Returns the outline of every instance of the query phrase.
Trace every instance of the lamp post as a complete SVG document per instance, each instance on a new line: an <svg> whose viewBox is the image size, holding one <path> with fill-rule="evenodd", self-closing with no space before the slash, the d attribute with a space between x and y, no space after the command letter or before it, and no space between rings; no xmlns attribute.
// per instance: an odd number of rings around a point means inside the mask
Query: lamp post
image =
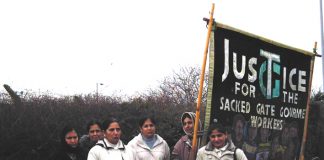
<svg viewBox="0 0 324 160"><path fill-rule="evenodd" d="M322 0L320 0L320 24L321 28L320 26L321 30L321 49L322 53L321 51L322 55L322 72L324 72L324 37L323 22L323 13L322 4ZM322 76L322 87L324 93L324 73Z"/></svg>
<svg viewBox="0 0 324 160"><path fill-rule="evenodd" d="M103 85L103 83L96 83L96 98L97 104L99 99L99 95L98 91L99 85Z"/></svg>

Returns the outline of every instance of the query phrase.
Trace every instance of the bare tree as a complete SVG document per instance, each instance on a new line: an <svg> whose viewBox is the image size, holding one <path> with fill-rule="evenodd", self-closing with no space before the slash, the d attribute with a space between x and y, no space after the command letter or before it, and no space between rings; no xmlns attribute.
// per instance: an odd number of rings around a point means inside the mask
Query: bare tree
<svg viewBox="0 0 324 160"><path fill-rule="evenodd" d="M175 104L190 105L191 105L195 104L198 97L199 87L200 83L200 79L201 69L198 67L181 67L178 71L173 71L172 75L165 77L161 82L160 86L155 90L151 90L150 93L151 97L158 97L160 98L162 102L167 102ZM202 103L205 103L206 101L207 96L208 74L205 74L202 99Z"/></svg>
<svg viewBox="0 0 324 160"><path fill-rule="evenodd" d="M311 101L324 101L324 93L320 91L322 90L318 89L318 91L312 90L311 99Z"/></svg>

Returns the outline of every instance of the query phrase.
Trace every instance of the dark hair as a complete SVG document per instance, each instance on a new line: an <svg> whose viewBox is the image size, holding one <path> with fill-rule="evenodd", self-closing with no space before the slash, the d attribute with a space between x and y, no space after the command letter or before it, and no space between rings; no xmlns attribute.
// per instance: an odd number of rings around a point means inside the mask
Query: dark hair
<svg viewBox="0 0 324 160"><path fill-rule="evenodd" d="M74 131L77 133L77 132L75 128L70 125L65 125L67 126L64 126L60 134L61 147L62 147L61 149L68 152L72 152L75 151L75 148L70 147L66 142L65 137L67 133ZM79 135L77 134L78 136L79 139Z"/></svg>
<svg viewBox="0 0 324 160"><path fill-rule="evenodd" d="M156 124L156 122L154 118L152 117L144 117L139 120L139 124L138 124L140 128L142 127L146 120L151 120L151 121L155 126Z"/></svg>
<svg viewBox="0 0 324 160"><path fill-rule="evenodd" d="M94 125L98 125L101 130L102 128L101 123L97 120L91 120L87 123L86 130L88 133L89 131L91 126Z"/></svg>
<svg viewBox="0 0 324 160"><path fill-rule="evenodd" d="M64 126L64 127L61 132L60 137L60 139L62 143L66 143L65 138L66 134L72 131L75 131L77 133L76 129L73 127L69 125L68 125Z"/></svg>
<svg viewBox="0 0 324 160"><path fill-rule="evenodd" d="M194 121L195 119L195 114L190 112L186 112L182 115L181 120L182 124L183 123L184 119L188 118Z"/></svg>
<svg viewBox="0 0 324 160"><path fill-rule="evenodd" d="M115 118L109 118L103 122L102 128L103 130L107 130L109 127L111 123L115 122L119 124L119 120Z"/></svg>
<svg viewBox="0 0 324 160"><path fill-rule="evenodd" d="M233 119L233 122L232 127L235 128L237 123L239 120L243 123L243 128L245 124L245 119L242 114L236 114Z"/></svg>
<svg viewBox="0 0 324 160"><path fill-rule="evenodd" d="M212 123L209 127L208 132L208 136L210 136L213 130L217 130L219 132L226 134L227 132L226 126L225 128L221 123Z"/></svg>

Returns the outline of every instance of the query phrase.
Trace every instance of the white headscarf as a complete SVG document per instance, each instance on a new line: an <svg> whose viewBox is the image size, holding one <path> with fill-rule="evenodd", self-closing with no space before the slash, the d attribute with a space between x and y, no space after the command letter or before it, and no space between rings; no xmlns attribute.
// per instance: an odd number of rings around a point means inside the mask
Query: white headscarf
<svg viewBox="0 0 324 160"><path fill-rule="evenodd" d="M192 112L184 112L181 117L181 123L183 127L183 120L186 119L184 118L189 116L193 121L193 124L195 124L195 122L196 114ZM198 130L198 134L201 134L202 132L202 125L200 120L199 118ZM192 133L187 133L183 128L183 130L187 136L188 135L190 137L194 136L193 135L193 131Z"/></svg>

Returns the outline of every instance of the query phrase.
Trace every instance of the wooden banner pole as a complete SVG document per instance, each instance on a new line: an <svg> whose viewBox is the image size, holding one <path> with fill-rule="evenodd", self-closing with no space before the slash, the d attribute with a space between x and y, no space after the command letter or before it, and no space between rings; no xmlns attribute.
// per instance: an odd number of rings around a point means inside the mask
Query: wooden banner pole
<svg viewBox="0 0 324 160"><path fill-rule="evenodd" d="M201 100L202 96L203 87L205 72L207 57L209 44L210 36L213 24L214 4L213 2L212 7L210 14L210 17L208 25L208 31L206 41L206 46L205 46L203 62L201 72L200 79L200 83L198 97L196 110L196 114L194 127L194 131L192 144L192 148L191 153L189 159L191 160L195 160L196 154L198 149L197 146L197 136L199 123L200 113Z"/></svg>
<svg viewBox="0 0 324 160"><path fill-rule="evenodd" d="M311 63L309 83L308 90L308 96L307 101L306 112L304 124L303 137L301 147L300 153L299 160L304 160L305 147L306 143L307 133L308 126L309 112L310 105L311 89L312 84L313 74L314 65L315 57L317 54L316 52L317 48L317 42L315 42L314 47L314 56L312 56Z"/></svg>

